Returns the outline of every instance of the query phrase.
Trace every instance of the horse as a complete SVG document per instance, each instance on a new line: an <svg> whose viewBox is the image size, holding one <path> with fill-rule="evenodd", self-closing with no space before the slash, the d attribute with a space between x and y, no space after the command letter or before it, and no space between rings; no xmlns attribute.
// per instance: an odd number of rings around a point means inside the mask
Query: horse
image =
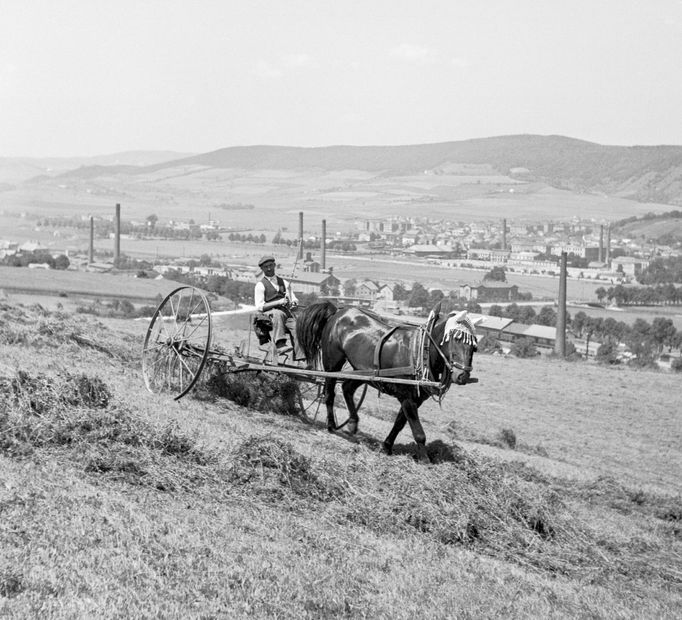
<svg viewBox="0 0 682 620"><path fill-rule="evenodd" d="M401 324L391 326L375 313L355 307L339 309L330 302L319 302L306 307L297 318L297 335L308 363L327 372L339 372L347 361L355 371L404 379L426 378L431 382L431 386L394 382L369 381L370 386L395 398L401 403L391 431L382 444L383 451L390 456L396 438L408 422L417 446L417 460L428 463L425 434L418 415L419 406L431 396L441 397L451 384L463 385L476 380L471 378L473 355L476 350L475 326L465 311L440 317L440 303L433 309L425 326ZM342 392L349 412L348 433L357 433L359 418L353 395L364 380L342 379ZM336 378L325 378L325 403L327 411L327 428L330 433L337 430L333 409ZM433 388L433 382L439 382L438 388Z"/></svg>

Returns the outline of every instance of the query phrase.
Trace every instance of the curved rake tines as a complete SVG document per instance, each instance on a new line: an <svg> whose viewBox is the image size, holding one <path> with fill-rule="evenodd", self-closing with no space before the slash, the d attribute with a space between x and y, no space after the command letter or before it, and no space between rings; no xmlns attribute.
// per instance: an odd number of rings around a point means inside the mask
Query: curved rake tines
<svg viewBox="0 0 682 620"><path fill-rule="evenodd" d="M198 290L190 286L184 286L174 290L163 300L155 312L148 328L144 344L142 364L145 383L148 390L154 393L168 393L178 400L183 396L195 385L208 358L211 341L211 320L209 304L205 296Z"/></svg>

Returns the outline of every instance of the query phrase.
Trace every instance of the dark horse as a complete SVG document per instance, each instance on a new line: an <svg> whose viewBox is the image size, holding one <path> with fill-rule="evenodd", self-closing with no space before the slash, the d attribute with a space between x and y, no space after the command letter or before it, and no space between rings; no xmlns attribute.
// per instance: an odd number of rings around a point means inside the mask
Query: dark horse
<svg viewBox="0 0 682 620"><path fill-rule="evenodd" d="M390 455L396 438L408 421L417 445L417 456L420 461L428 461L425 445L426 439L418 414L418 407L431 396L441 396L452 383L463 385L469 382L476 342L473 324L464 311L455 316L439 317L439 307L434 309L425 327L401 324L393 327L373 313L354 307L339 310L328 301L308 306L297 318L297 336L309 364L328 372L340 372L346 360L355 371L410 380L420 378L439 383L436 388L404 383L369 382L373 387L398 399L401 405L392 429L382 444L384 451ZM358 415L353 396L363 381L352 379L342 379L342 391L349 412L348 431L353 434L357 431ZM337 429L333 412L336 378L327 378L325 382L325 402L327 409L327 428L331 433Z"/></svg>

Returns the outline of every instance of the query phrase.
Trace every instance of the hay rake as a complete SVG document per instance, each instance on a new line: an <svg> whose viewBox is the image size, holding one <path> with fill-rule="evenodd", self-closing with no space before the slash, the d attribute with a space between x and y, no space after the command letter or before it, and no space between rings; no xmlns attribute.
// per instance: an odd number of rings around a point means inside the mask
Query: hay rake
<svg viewBox="0 0 682 620"><path fill-rule="evenodd" d="M363 389L359 391L356 407L360 407L364 399L368 384L394 383L436 388L440 385L436 382L398 377L381 377L369 372L350 370L331 372L306 369L295 362L288 363L286 358L281 362L272 354L261 359L239 350L227 352L212 344L212 321L209 303L204 293L192 286L181 286L171 292L161 302L151 318L145 337L142 356L142 372L147 389L153 393L169 395L177 401L190 392L197 384L207 364L220 363L220 368L229 373L262 372L284 375L296 380L301 413L306 414L315 407L315 418L323 397L325 380L332 377L339 380L350 379L364 382Z"/></svg>

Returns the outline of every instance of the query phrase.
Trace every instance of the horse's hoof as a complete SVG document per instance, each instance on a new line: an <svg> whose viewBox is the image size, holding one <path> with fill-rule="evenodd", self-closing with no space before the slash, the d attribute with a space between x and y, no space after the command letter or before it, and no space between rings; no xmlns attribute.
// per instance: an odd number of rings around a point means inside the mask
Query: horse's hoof
<svg viewBox="0 0 682 620"><path fill-rule="evenodd" d="M382 442L381 446L382 448L382 452L387 455L392 455L392 446L386 443L387 442Z"/></svg>
<svg viewBox="0 0 682 620"><path fill-rule="evenodd" d="M336 427L332 425L328 425L327 428L328 433L333 434L335 434L336 430Z"/></svg>
<svg viewBox="0 0 682 620"><path fill-rule="evenodd" d="M431 464L431 460L430 459L426 453L422 453L422 454L415 455L415 459L418 463L423 464L427 464L425 465Z"/></svg>
<svg viewBox="0 0 682 620"><path fill-rule="evenodd" d="M349 421L347 425L347 433L354 435L357 433L358 427L358 422L356 421Z"/></svg>

